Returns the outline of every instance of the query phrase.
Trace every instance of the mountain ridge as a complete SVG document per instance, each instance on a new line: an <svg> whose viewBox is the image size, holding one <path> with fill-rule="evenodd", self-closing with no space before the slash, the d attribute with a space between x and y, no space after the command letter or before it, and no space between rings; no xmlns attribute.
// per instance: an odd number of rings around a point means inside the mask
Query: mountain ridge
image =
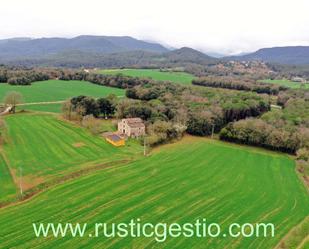
<svg viewBox="0 0 309 249"><path fill-rule="evenodd" d="M206 65L220 61L228 61L232 60L241 61L262 61L267 63L271 63L293 65L309 65L309 46L294 46L263 48L251 53L216 58L198 50L188 47L184 47L177 49L171 49L164 46L159 43L140 40L129 36L107 36L81 35L73 38L52 37L50 38L39 38L19 37L0 40L0 63L8 64L37 65L44 62L47 65L67 65L74 61L73 65L89 66L94 65L129 66L143 63L147 66L164 66L172 64L186 64L190 63L197 64ZM126 61L121 64L121 60Z"/></svg>
<svg viewBox="0 0 309 249"><path fill-rule="evenodd" d="M152 52L167 52L169 50L160 44L147 42L127 36L97 36L84 35L71 38L57 38L59 37L28 39L17 38L0 40L0 57L6 57L9 59L14 59L23 57L27 57L29 58L38 56L41 57L63 52L67 50L79 50L85 52L92 52L104 54L137 50L142 50Z"/></svg>
<svg viewBox="0 0 309 249"><path fill-rule="evenodd" d="M270 63L274 63L292 65L309 65L309 46L285 46L281 47L262 48L252 53L240 56L236 56L224 57L225 60L240 60L249 61L258 60Z"/></svg>

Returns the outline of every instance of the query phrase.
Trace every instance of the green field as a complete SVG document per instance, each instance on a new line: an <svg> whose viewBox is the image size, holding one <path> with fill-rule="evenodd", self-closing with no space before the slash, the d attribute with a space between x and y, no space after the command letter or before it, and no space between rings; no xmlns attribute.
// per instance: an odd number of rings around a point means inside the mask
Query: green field
<svg viewBox="0 0 309 249"><path fill-rule="evenodd" d="M16 188L12 178L8 167L5 161L1 155L0 156L0 186L1 190L0 195L0 202L6 199L7 197L12 196L16 194Z"/></svg>
<svg viewBox="0 0 309 249"><path fill-rule="evenodd" d="M288 231L303 220L309 213L309 199L308 194L295 172L294 162L286 156L255 149L231 145L206 139L189 137L180 142L157 149L148 158L141 158L126 166L109 168L65 183L40 194L23 204L0 209L0 248L213 248L253 248L273 248ZM96 156L97 152L108 154L110 158L116 150L93 138L89 141L89 136L77 129L69 130L66 124L44 116L36 117L23 116L9 118L8 123L12 127L10 134L15 142L7 153L21 164L29 166L28 173L37 172L39 166L44 174L61 166L65 167L72 162L72 158L68 159L69 155L81 161L88 157ZM155 242L153 238L89 238L88 234L93 232L94 222L127 222L138 217L144 222L156 223L160 222L175 223L193 222L198 218L207 218L207 222L218 222L226 232L227 225L236 222L240 223L273 222L276 229L274 238L222 238L168 238L166 242L161 243ZM57 222L88 223L87 236L81 238L68 236L64 238L35 238L32 227L32 222L39 223ZM70 145L82 139L88 146L77 153ZM16 120L25 123L25 127L16 127ZM32 129L38 130L38 134L31 134ZM26 141L31 141L30 145L24 148ZM41 136L48 130L43 141ZM37 150L46 143L41 152ZM13 130L19 134L14 135Z"/></svg>
<svg viewBox="0 0 309 249"><path fill-rule="evenodd" d="M17 110L33 111L46 112L57 113L61 113L62 105L61 103L49 103L47 104L43 104L27 105L27 104L20 106L17 107Z"/></svg>
<svg viewBox="0 0 309 249"><path fill-rule="evenodd" d="M106 70L101 70L98 72L105 74L118 74L120 73L124 75L135 77L142 77L149 78L160 81L170 81L176 83L184 84L186 85L191 84L191 81L195 78L193 75L183 72L165 72L161 71L158 69L108 69Z"/></svg>
<svg viewBox="0 0 309 249"><path fill-rule="evenodd" d="M265 83L276 84L281 85L286 87L295 89L303 87L307 89L309 89L309 83L302 84L302 83L290 81L291 80L272 80L268 79L266 80L261 80L259 81Z"/></svg>
<svg viewBox="0 0 309 249"><path fill-rule="evenodd" d="M0 103L6 94L11 91L16 91L22 93L23 97L25 103L46 102L58 101L65 100L74 96L83 95L95 97L102 97L106 96L110 94L114 94L117 96L124 96L125 94L124 90L115 88L102 86L83 81L70 81L52 80L47 81L36 82L29 86L14 86L4 83L0 84Z"/></svg>
<svg viewBox="0 0 309 249"><path fill-rule="evenodd" d="M23 184L31 186L41 182L45 181L54 176L58 176L78 169L86 167L93 162L97 164L120 160L129 157L138 151L138 145L134 144L130 144L123 148L117 149L108 143L101 137L92 135L84 129L74 126L51 115L23 114L19 114L6 117L5 121L7 125L7 143L3 145L3 153L12 172L18 176L20 168L22 168L23 178ZM8 179L10 176L4 171L4 172Z"/></svg>

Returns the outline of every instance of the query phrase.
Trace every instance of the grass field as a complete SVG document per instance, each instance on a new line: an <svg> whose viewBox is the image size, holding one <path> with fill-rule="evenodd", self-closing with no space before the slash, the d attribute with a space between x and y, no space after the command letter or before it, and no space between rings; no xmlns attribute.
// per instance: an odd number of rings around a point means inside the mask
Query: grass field
<svg viewBox="0 0 309 249"><path fill-rule="evenodd" d="M178 143L155 150L151 156L140 159L121 168L111 168L71 181L42 193L23 204L0 209L0 248L210 248L214 249L229 248L259 248L268 249L273 248L288 231L303 220L309 213L309 196L295 172L294 162L286 156L255 149L231 145L200 138L189 138ZM226 231L227 225L236 222L240 223L273 222L276 229L274 238L222 238L169 238L162 244L155 242L153 238L89 238L88 234L93 232L94 222L128 222L133 218L152 223L165 222L177 222L181 224L194 221L198 218L207 218L207 222L217 222L222 225L222 230ZM32 227L32 222L39 223L57 222L88 223L87 236L80 238L68 236L64 238L35 238ZM70 146L76 139L63 141L47 133L47 149L40 152L30 149L33 154L38 153L39 160L58 164L60 159L67 158L69 152L81 159L88 154L94 156L90 148L96 148L99 143L94 139L87 153L83 150L79 156ZM13 154L13 146L10 156L36 159L22 149L23 139L15 136L14 140L19 142L14 146L19 153ZM77 131L68 131L64 124L52 120L53 125L49 128L60 136L63 129L72 138ZM35 127L40 131L37 139L23 128L12 128L24 130L17 134L23 137L27 134L29 141L34 140L33 147L42 146L42 142L38 144L42 127ZM52 156L56 151L59 153L59 160L46 157L50 152ZM46 117L37 117L39 123L46 125ZM49 139L57 142L62 146L49 145ZM29 127L27 123L27 117L20 117ZM66 154L59 150L66 147ZM14 127L13 117L9 124ZM43 163L35 165L45 168ZM79 135L78 140L85 136ZM28 171L33 172L33 166Z"/></svg>
<svg viewBox="0 0 309 249"><path fill-rule="evenodd" d="M304 84L298 83L300 82L295 82L288 80L273 80L267 79L269 80L262 80L259 82L274 84L283 85L281 86L286 86L286 87L295 89L303 87L307 89L309 89L309 83Z"/></svg>
<svg viewBox="0 0 309 249"><path fill-rule="evenodd" d="M160 81L170 81L176 83L184 84L187 85L191 84L191 81L195 78L193 75L183 72L161 72L160 70L156 69L110 69L106 70L102 70L98 71L101 73L108 74L118 74L120 73L128 76L137 77L144 77L149 78Z"/></svg>
<svg viewBox="0 0 309 249"><path fill-rule="evenodd" d="M85 130L58 119L52 115L18 114L4 118L8 128L7 132L8 142L3 145L3 152L8 161L8 165L11 169L12 173L18 177L20 168L22 168L23 178L23 183L26 188L47 180L55 175L57 176L86 166L91 162L98 161L101 163L120 160L128 157L137 152L139 145L130 142L126 147L116 148L109 144L101 137L92 135ZM9 175L4 171L5 175Z"/></svg>
<svg viewBox="0 0 309 249"><path fill-rule="evenodd" d="M12 178L8 167L5 161L1 155L0 156L0 189L1 187L0 196L0 202L4 200L8 197L12 196L16 194L16 188Z"/></svg>
<svg viewBox="0 0 309 249"><path fill-rule="evenodd" d="M70 81L50 80L48 81L36 82L29 86L14 86L2 83L0 86L0 103L2 101L7 92L14 91L20 92L23 96L24 102L26 103L41 102L45 102L58 101L65 100L71 97L82 95L97 97L103 97L109 94L114 94L118 96L125 96L124 90L115 88L96 85L88 82L80 81Z"/></svg>
<svg viewBox="0 0 309 249"><path fill-rule="evenodd" d="M61 113L62 105L61 103L51 103L53 104L48 103L50 104L44 104L27 105L18 106L17 108L17 112L18 110L35 111L46 112L57 113Z"/></svg>

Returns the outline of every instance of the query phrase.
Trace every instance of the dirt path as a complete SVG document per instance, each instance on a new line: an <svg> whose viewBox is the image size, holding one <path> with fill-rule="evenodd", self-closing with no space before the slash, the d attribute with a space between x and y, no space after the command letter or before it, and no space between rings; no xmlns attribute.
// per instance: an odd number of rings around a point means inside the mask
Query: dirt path
<svg viewBox="0 0 309 249"><path fill-rule="evenodd" d="M0 115L4 115L9 113L11 111L12 107L13 106L8 106L4 111L0 113Z"/></svg>
<svg viewBox="0 0 309 249"><path fill-rule="evenodd" d="M47 104L45 105L52 104L63 103L66 101L64 100L60 100L62 101L58 101L42 102L33 102L29 103L17 104L17 106L33 105L43 105Z"/></svg>

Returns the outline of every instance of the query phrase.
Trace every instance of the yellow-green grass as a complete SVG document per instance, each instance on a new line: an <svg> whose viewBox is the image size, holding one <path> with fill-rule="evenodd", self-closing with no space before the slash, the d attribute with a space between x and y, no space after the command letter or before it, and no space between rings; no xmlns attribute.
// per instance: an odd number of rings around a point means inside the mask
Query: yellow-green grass
<svg viewBox="0 0 309 249"><path fill-rule="evenodd" d="M176 83L184 84L186 85L190 85L192 81L195 77L192 75L188 73L183 72L163 71L158 70L160 69L108 69L104 70L99 70L100 73L107 74L121 74L134 77L142 77L149 78L160 81L170 81Z"/></svg>
<svg viewBox="0 0 309 249"><path fill-rule="evenodd" d="M25 203L0 209L0 248L148 248L247 248L271 249L295 226L309 214L309 198L304 186L296 174L294 162L286 156L209 140L188 138L179 143L167 146L155 151L150 157L140 159L123 167L106 169L65 183L38 195ZM207 238L169 238L163 243L155 242L154 238L120 238L88 237L94 230L94 222L127 222L139 218L143 223L176 222L181 224L194 221L199 218L206 218L208 223L217 222L222 225L222 234L226 232L227 226L232 223L275 223L275 237L233 238L229 237ZM39 223L79 222L88 224L85 237L81 238L69 236L62 238L35 238L32 226L32 222Z"/></svg>
<svg viewBox="0 0 309 249"><path fill-rule="evenodd" d="M129 158L142 150L138 144L133 142L128 142L125 147L117 148L106 142L103 137L92 135L84 129L65 122L52 115L24 114L17 114L5 117L5 121L7 125L6 137L7 142L3 146L3 154L5 157L7 165L11 170L12 174L19 179L20 169L22 169L23 181L25 188L29 188L53 178L87 167L94 164L111 162ZM6 171L1 170L0 174L4 173L9 176ZM2 188L1 182L0 187Z"/></svg>
<svg viewBox="0 0 309 249"><path fill-rule="evenodd" d="M110 94L114 94L117 96L124 96L125 94L123 89L114 88L110 87L102 86L83 81L70 81L52 80L47 81L35 82L28 86L14 86L4 83L0 84L0 103L6 94L11 91L16 91L22 93L23 97L25 103L46 102L58 101L65 100L74 96L83 95L97 97L102 97L106 96Z"/></svg>
<svg viewBox="0 0 309 249"><path fill-rule="evenodd" d="M276 84L281 85L286 87L295 89L300 88L304 88L309 89L309 83L305 83L295 82L288 80L274 80L269 79L265 80L261 80L259 81L265 83Z"/></svg>

